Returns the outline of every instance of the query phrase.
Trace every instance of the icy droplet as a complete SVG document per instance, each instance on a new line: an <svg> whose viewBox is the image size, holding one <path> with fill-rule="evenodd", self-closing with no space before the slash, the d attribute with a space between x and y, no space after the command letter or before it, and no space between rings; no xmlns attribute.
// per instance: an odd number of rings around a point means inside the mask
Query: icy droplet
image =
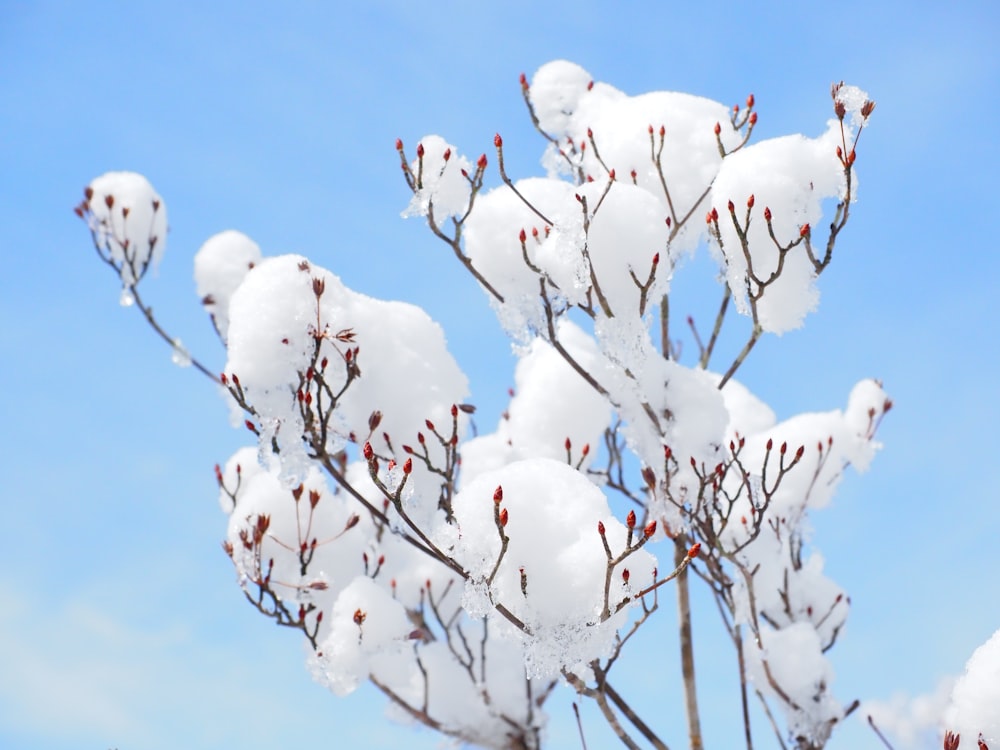
<svg viewBox="0 0 1000 750"><path fill-rule="evenodd" d="M173 340L173 345L172 362L179 367L189 367L192 363L191 357L189 353L184 347L180 339L178 338Z"/></svg>
<svg viewBox="0 0 1000 750"><path fill-rule="evenodd" d="M130 307L136 302L130 286L123 286L119 302L122 307Z"/></svg>

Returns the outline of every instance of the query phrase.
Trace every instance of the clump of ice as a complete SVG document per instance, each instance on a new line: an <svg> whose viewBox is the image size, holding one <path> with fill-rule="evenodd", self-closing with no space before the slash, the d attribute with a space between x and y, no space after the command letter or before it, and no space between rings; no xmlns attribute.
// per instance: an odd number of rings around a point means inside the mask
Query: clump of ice
<svg viewBox="0 0 1000 750"><path fill-rule="evenodd" d="M229 304L232 296L250 270L261 262L262 256L259 246L245 234L235 230L226 230L210 237L201 247L194 258L194 275L197 292L219 335L224 342L227 338L229 323Z"/></svg>
<svg viewBox="0 0 1000 750"><path fill-rule="evenodd" d="M107 251L113 261L119 268L125 289L135 285L149 267L155 268L164 251L167 237L167 218L165 205L148 180L142 175L132 172L108 172L92 181L88 187L89 227L95 234L98 245Z"/></svg>

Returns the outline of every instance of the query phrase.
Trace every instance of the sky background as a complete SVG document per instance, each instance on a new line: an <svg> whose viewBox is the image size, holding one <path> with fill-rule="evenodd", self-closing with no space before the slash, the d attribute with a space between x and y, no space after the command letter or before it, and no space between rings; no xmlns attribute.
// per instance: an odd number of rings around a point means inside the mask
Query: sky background
<svg viewBox="0 0 1000 750"><path fill-rule="evenodd" d="M843 406L851 386L863 376L880 377L897 404L879 432L885 447L866 476L849 475L833 505L814 517L815 539L831 574L853 597L848 627L831 653L843 702L930 692L1000 626L1000 506L994 485L998 425L996 304L1000 266L995 237L1000 11L990 2L689 3L647 2L364 3L127 2L0 3L0 458L3 543L0 549L0 746L44 749L278 747L432 748L440 738L384 722L382 700L367 690L341 700L309 681L300 640L248 608L219 545L225 530L212 469L247 439L228 425L226 406L198 373L178 368L135 310L120 308L117 279L96 258L85 227L71 212L91 178L111 169L143 172L167 202L171 229L164 262L142 291L166 328L218 370L225 359L193 290L192 257L204 240L221 229L240 228L268 254L302 252L369 295L418 303L444 326L453 352L470 377L480 425L493 429L515 364L484 296L419 221L398 218L409 199L392 144L439 132L466 154L491 153L493 133L503 133L508 170L517 177L538 174L543 143L529 125L516 81L551 59L566 58L629 94L668 88L735 104L754 92L761 119L754 139L791 133L820 134L830 114L830 81L844 79L869 91L879 106L859 148L860 201L820 286L823 300L802 330L762 340L739 377L782 416ZM638 706L658 718L668 743L684 746L674 640L666 613L662 631L651 632L625 678ZM699 599L695 613L708 747L731 747L739 727L728 652L709 602ZM552 701L551 748L579 748L567 700ZM833 750L879 746L858 711L830 745ZM600 717L588 705L585 719L592 748L604 745ZM694 293L679 300L695 315L718 304Z"/></svg>

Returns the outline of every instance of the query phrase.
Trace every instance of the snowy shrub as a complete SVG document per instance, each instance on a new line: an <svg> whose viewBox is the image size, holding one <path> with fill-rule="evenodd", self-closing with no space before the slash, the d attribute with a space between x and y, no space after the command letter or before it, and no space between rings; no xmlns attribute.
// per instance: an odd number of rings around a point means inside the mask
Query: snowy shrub
<svg viewBox="0 0 1000 750"><path fill-rule="evenodd" d="M877 380L859 381L839 410L802 414L781 421L735 377L760 337L799 328L820 303L819 283L857 200L856 144L875 106L859 88L834 85L832 115L815 138L793 135L750 143L758 115L752 94L740 108L673 91L628 96L569 62L557 60L520 82L530 117L545 140L544 175L515 180L505 171L503 138L494 136L495 156L466 157L439 135L424 136L412 150L395 143L409 195L401 214L424 221L479 285L520 354L509 405L493 433L470 435L469 383L448 351L443 330L417 307L352 291L336 275L303 256L264 257L255 242L233 230L210 238L195 257L197 291L228 354L224 372L212 373L160 327L137 287L165 249L166 207L144 177L125 172L95 178L76 212L86 220L99 255L121 279L123 304L138 307L172 348L178 364L191 364L220 385L256 440L217 469L221 505L230 517L225 546L247 599L260 612L306 637L314 677L341 696L368 679L387 696L398 715L482 748L539 748L544 743L546 697L560 685L594 702L625 746L667 747L650 720L638 717L608 678L636 630L655 627L659 598L672 590L678 599L684 707L690 746L703 745L691 640L691 580L701 580L715 599L739 669L743 719L751 735L749 701L759 699L776 732L796 748L820 748L858 703L836 698L830 653L847 619L850 598L824 571L824 558L809 541L811 512L827 506L846 466L866 470L877 450L876 430L892 403ZM698 251L716 261L723 299L716 318L702 333L688 320L697 352L683 358L668 310L676 269ZM998 660L995 638L977 654L956 690L951 717L964 731L998 732L988 721ZM486 187L494 158L500 182Z"/></svg>

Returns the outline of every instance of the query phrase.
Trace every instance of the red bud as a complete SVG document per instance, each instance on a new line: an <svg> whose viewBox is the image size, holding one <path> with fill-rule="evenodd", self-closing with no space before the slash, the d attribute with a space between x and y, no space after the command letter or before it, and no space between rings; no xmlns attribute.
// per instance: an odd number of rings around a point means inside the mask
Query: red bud
<svg viewBox="0 0 1000 750"><path fill-rule="evenodd" d="M412 458L407 458L403 465L403 471L404 475L409 475L412 471Z"/></svg>
<svg viewBox="0 0 1000 750"><path fill-rule="evenodd" d="M598 531L601 536L605 536L606 531L605 526L602 521L598 521Z"/></svg>
<svg viewBox="0 0 1000 750"><path fill-rule="evenodd" d="M687 554L687 557L691 559L697 558L700 551L701 544L697 542L692 545Z"/></svg>
<svg viewBox="0 0 1000 750"><path fill-rule="evenodd" d="M632 530L636 524L636 515L634 510L630 510L627 519L627 527Z"/></svg>
<svg viewBox="0 0 1000 750"><path fill-rule="evenodd" d="M630 574L629 570L626 568L622 570L622 576L623 582L627 584L629 582Z"/></svg>
<svg viewBox="0 0 1000 750"><path fill-rule="evenodd" d="M644 530L644 535L647 539L651 537L656 531L657 526L657 522L654 520L647 525Z"/></svg>
<svg viewBox="0 0 1000 750"><path fill-rule="evenodd" d="M753 194L751 194L747 201L747 207L749 208L753 208L755 202L755 198Z"/></svg>
<svg viewBox="0 0 1000 750"><path fill-rule="evenodd" d="M721 124L717 121L714 126L714 132L717 137L721 134Z"/></svg>
<svg viewBox="0 0 1000 750"><path fill-rule="evenodd" d="M403 143L400 138L397 138L395 142L395 147L397 151L402 151L403 149Z"/></svg>
<svg viewBox="0 0 1000 750"><path fill-rule="evenodd" d="M500 511L499 518L501 526L505 527L507 525L509 516L506 507Z"/></svg>
<svg viewBox="0 0 1000 750"><path fill-rule="evenodd" d="M416 153L419 159L423 157L425 152L424 147L422 143L419 143L416 150Z"/></svg>
<svg viewBox="0 0 1000 750"><path fill-rule="evenodd" d="M494 144L497 148L501 148L503 144L502 138L501 137L499 133L496 133L494 139Z"/></svg>
<svg viewBox="0 0 1000 750"><path fill-rule="evenodd" d="M495 504L499 505L502 501L503 497L503 493L502 486L499 484L494 493L493 498Z"/></svg>
<svg viewBox="0 0 1000 750"><path fill-rule="evenodd" d="M755 98L753 94L749 94L747 98L746 103L747 108L751 108L754 106L755 102Z"/></svg>
<svg viewBox="0 0 1000 750"><path fill-rule="evenodd" d="M366 441L363 448L363 456L367 461L371 461L374 455L373 449L369 442Z"/></svg>
<svg viewBox="0 0 1000 750"><path fill-rule="evenodd" d="M486 154L482 154L477 161L477 166L480 170L484 170L488 164Z"/></svg>

